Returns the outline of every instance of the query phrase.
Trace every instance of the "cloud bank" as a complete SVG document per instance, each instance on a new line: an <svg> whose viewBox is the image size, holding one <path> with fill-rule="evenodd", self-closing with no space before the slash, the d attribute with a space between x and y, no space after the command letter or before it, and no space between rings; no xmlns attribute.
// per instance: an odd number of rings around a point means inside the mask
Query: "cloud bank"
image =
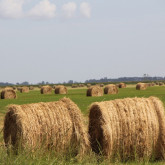
<svg viewBox="0 0 165 165"><path fill-rule="evenodd" d="M33 2L30 0L0 0L0 18L8 18L12 19L27 18L27 17L37 19L51 19L55 18L57 14L56 13L57 9L56 5L48 0L42 0L40 1L28 11L26 13L23 9L23 8L26 3L24 2ZM76 17L78 17L78 11L83 17L90 18L91 16L91 9L89 3L85 2L82 2L79 7L79 11L77 5L75 2L69 2L62 5L61 10L63 17L70 19Z"/></svg>

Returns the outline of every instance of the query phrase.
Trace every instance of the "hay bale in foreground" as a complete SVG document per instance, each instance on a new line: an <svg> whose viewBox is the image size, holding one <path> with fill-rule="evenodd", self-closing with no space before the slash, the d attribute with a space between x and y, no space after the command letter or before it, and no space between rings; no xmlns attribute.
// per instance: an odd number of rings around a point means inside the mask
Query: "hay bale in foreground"
<svg viewBox="0 0 165 165"><path fill-rule="evenodd" d="M23 86L25 87L21 87L20 90L21 93L28 93L29 91L29 87Z"/></svg>
<svg viewBox="0 0 165 165"><path fill-rule="evenodd" d="M67 98L64 98L59 101L53 102L29 104L25 105L11 105L8 107L8 111L5 117L4 124L4 142L7 147L11 145L16 151L19 147L23 149L27 148L30 149L35 149L40 148L47 149L51 149L58 152L67 152L71 149L73 149L73 152L77 154L83 154L89 149L89 145L88 134L86 128L84 124L84 120L80 110L76 104Z"/></svg>
<svg viewBox="0 0 165 165"><path fill-rule="evenodd" d="M154 97L148 98L133 98L119 99L110 101L100 102L93 103L90 108L89 121L89 132L91 145L93 151L97 153L101 153L109 158L116 158L119 156L122 160L135 159L144 159L148 158L163 159L165 158L165 115L164 108L162 102L158 98Z"/></svg>
<svg viewBox="0 0 165 165"><path fill-rule="evenodd" d="M43 94L51 94L52 92L52 87L48 85L46 86L42 86L40 91L42 95Z"/></svg>
<svg viewBox="0 0 165 165"><path fill-rule="evenodd" d="M7 88L3 90L2 89L1 95L1 99L16 99L17 95L16 97L16 93L13 89Z"/></svg>
<svg viewBox="0 0 165 165"><path fill-rule="evenodd" d="M117 94L118 93L118 89L116 85L112 84L108 84L110 85L106 85L104 89L104 94Z"/></svg>
<svg viewBox="0 0 165 165"><path fill-rule="evenodd" d="M96 86L92 86L87 89L87 96L103 96L103 90L100 86L94 85Z"/></svg>
<svg viewBox="0 0 165 165"><path fill-rule="evenodd" d="M126 88L126 84L124 83L119 83L119 88Z"/></svg>
<svg viewBox="0 0 165 165"><path fill-rule="evenodd" d="M138 83L136 86L136 90L146 90L147 88L147 84L145 83Z"/></svg>
<svg viewBox="0 0 165 165"><path fill-rule="evenodd" d="M60 86L56 86L55 90L55 94L67 94L68 90L66 89L68 88L62 85L58 85Z"/></svg>

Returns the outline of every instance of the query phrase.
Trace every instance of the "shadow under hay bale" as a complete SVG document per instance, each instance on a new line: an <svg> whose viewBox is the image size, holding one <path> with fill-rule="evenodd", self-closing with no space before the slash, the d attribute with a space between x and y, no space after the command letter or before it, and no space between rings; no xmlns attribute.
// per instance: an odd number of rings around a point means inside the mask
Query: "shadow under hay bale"
<svg viewBox="0 0 165 165"><path fill-rule="evenodd" d="M164 159L165 143L165 115L164 108L162 102L158 98L154 97L148 98L133 98L119 99L110 101L100 102L93 103L90 108L89 121L89 131L90 139L92 150L98 154L102 153L105 157L112 158L120 157L121 160L147 159L153 158L158 159Z"/></svg>
<svg viewBox="0 0 165 165"><path fill-rule="evenodd" d="M3 90L2 89L1 95L1 99L16 99L17 96L15 91L13 89L7 88Z"/></svg>
<svg viewBox="0 0 165 165"><path fill-rule="evenodd" d="M90 146L89 142L88 137L87 129L84 124L84 119L78 106L68 98L64 98L59 101L53 102L29 104L25 105L11 105L8 107L8 111L5 117L4 124L4 141L6 146L9 147L11 144L14 150L16 150L19 148L24 149L27 147L29 149L34 149L38 148L49 149L59 152L63 153L64 152L68 152L71 147L75 154L84 154L89 150Z"/></svg>
<svg viewBox="0 0 165 165"><path fill-rule="evenodd" d="M118 93L118 89L116 85L112 84L108 84L110 85L106 85L104 89L104 94L117 94Z"/></svg>
<svg viewBox="0 0 165 165"><path fill-rule="evenodd" d="M67 94L68 90L66 89L68 88L62 85L58 86L56 86L55 90L55 94Z"/></svg>
<svg viewBox="0 0 165 165"><path fill-rule="evenodd" d="M120 83L119 86L119 88L126 88L126 84L124 83Z"/></svg>
<svg viewBox="0 0 165 165"><path fill-rule="evenodd" d="M51 94L52 92L52 87L48 85L46 86L42 86L40 91L42 95L43 94Z"/></svg>
<svg viewBox="0 0 165 165"><path fill-rule="evenodd" d="M147 88L147 84L145 83L138 83L136 86L136 90L146 90Z"/></svg>
<svg viewBox="0 0 165 165"><path fill-rule="evenodd" d="M103 96L103 90L100 86L94 85L96 86L92 86L87 89L87 94L85 95L90 96Z"/></svg>
<svg viewBox="0 0 165 165"><path fill-rule="evenodd" d="M21 93L28 93L29 91L29 87L23 86L25 87L21 87L20 90Z"/></svg>

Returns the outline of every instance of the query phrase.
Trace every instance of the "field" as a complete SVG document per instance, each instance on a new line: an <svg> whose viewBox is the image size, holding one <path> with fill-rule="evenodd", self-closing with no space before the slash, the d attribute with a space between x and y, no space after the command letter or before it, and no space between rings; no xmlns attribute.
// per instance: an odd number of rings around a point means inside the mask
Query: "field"
<svg viewBox="0 0 165 165"><path fill-rule="evenodd" d="M87 121L88 117L88 110L91 103L115 99L119 98L134 97L145 97L154 96L159 97L163 102L165 106L165 86L160 86L150 87L146 90L144 91L140 91L136 90L134 85L131 85L126 88L120 89L119 90L119 94L113 95L105 95L101 97L86 97L86 88L74 88L76 89L69 88L68 93L67 95L55 95L52 91L52 94L45 95L41 95L39 90L35 90L31 91L28 93L23 93L17 92L17 94L18 98L14 100L0 100L0 127L2 131L3 128L3 119L5 114L7 110L7 106L10 104L24 104L42 102L56 101L65 96L68 97L76 103L79 107L86 118ZM37 151L33 153L26 151L22 152L21 154L15 155L11 153L7 154L3 144L2 132L1 130L0 142L1 145L0 150L0 164L41 164L45 165L48 164L110 164L110 161L106 160L107 159L102 158L98 161L96 156L92 153L84 158L83 160L80 160L76 158L69 154L66 156L61 156L55 157L56 153L48 152L49 153L44 153L44 151ZM117 159L114 163L115 164L165 164L165 162L135 162L129 162L121 163Z"/></svg>

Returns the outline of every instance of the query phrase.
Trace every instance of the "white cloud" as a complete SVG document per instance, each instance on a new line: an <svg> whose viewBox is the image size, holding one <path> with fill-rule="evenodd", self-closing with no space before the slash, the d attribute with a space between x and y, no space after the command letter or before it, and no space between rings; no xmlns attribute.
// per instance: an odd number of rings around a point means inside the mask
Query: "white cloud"
<svg viewBox="0 0 165 165"><path fill-rule="evenodd" d="M48 0L43 0L41 1L28 12L28 16L32 17L33 18L40 18L38 19L47 18L54 18L56 15L56 5L55 5Z"/></svg>
<svg viewBox="0 0 165 165"><path fill-rule="evenodd" d="M24 0L0 0L0 17L5 18L19 18L23 17L23 11L22 7L23 7Z"/></svg>
<svg viewBox="0 0 165 165"><path fill-rule="evenodd" d="M67 3L62 6L62 10L64 15L66 18L70 18L74 17L77 7L77 6L74 2L70 2L68 3Z"/></svg>
<svg viewBox="0 0 165 165"><path fill-rule="evenodd" d="M91 8L89 4L90 3L84 2L82 2L80 6L80 11L82 15L88 18L92 17L91 16Z"/></svg>

